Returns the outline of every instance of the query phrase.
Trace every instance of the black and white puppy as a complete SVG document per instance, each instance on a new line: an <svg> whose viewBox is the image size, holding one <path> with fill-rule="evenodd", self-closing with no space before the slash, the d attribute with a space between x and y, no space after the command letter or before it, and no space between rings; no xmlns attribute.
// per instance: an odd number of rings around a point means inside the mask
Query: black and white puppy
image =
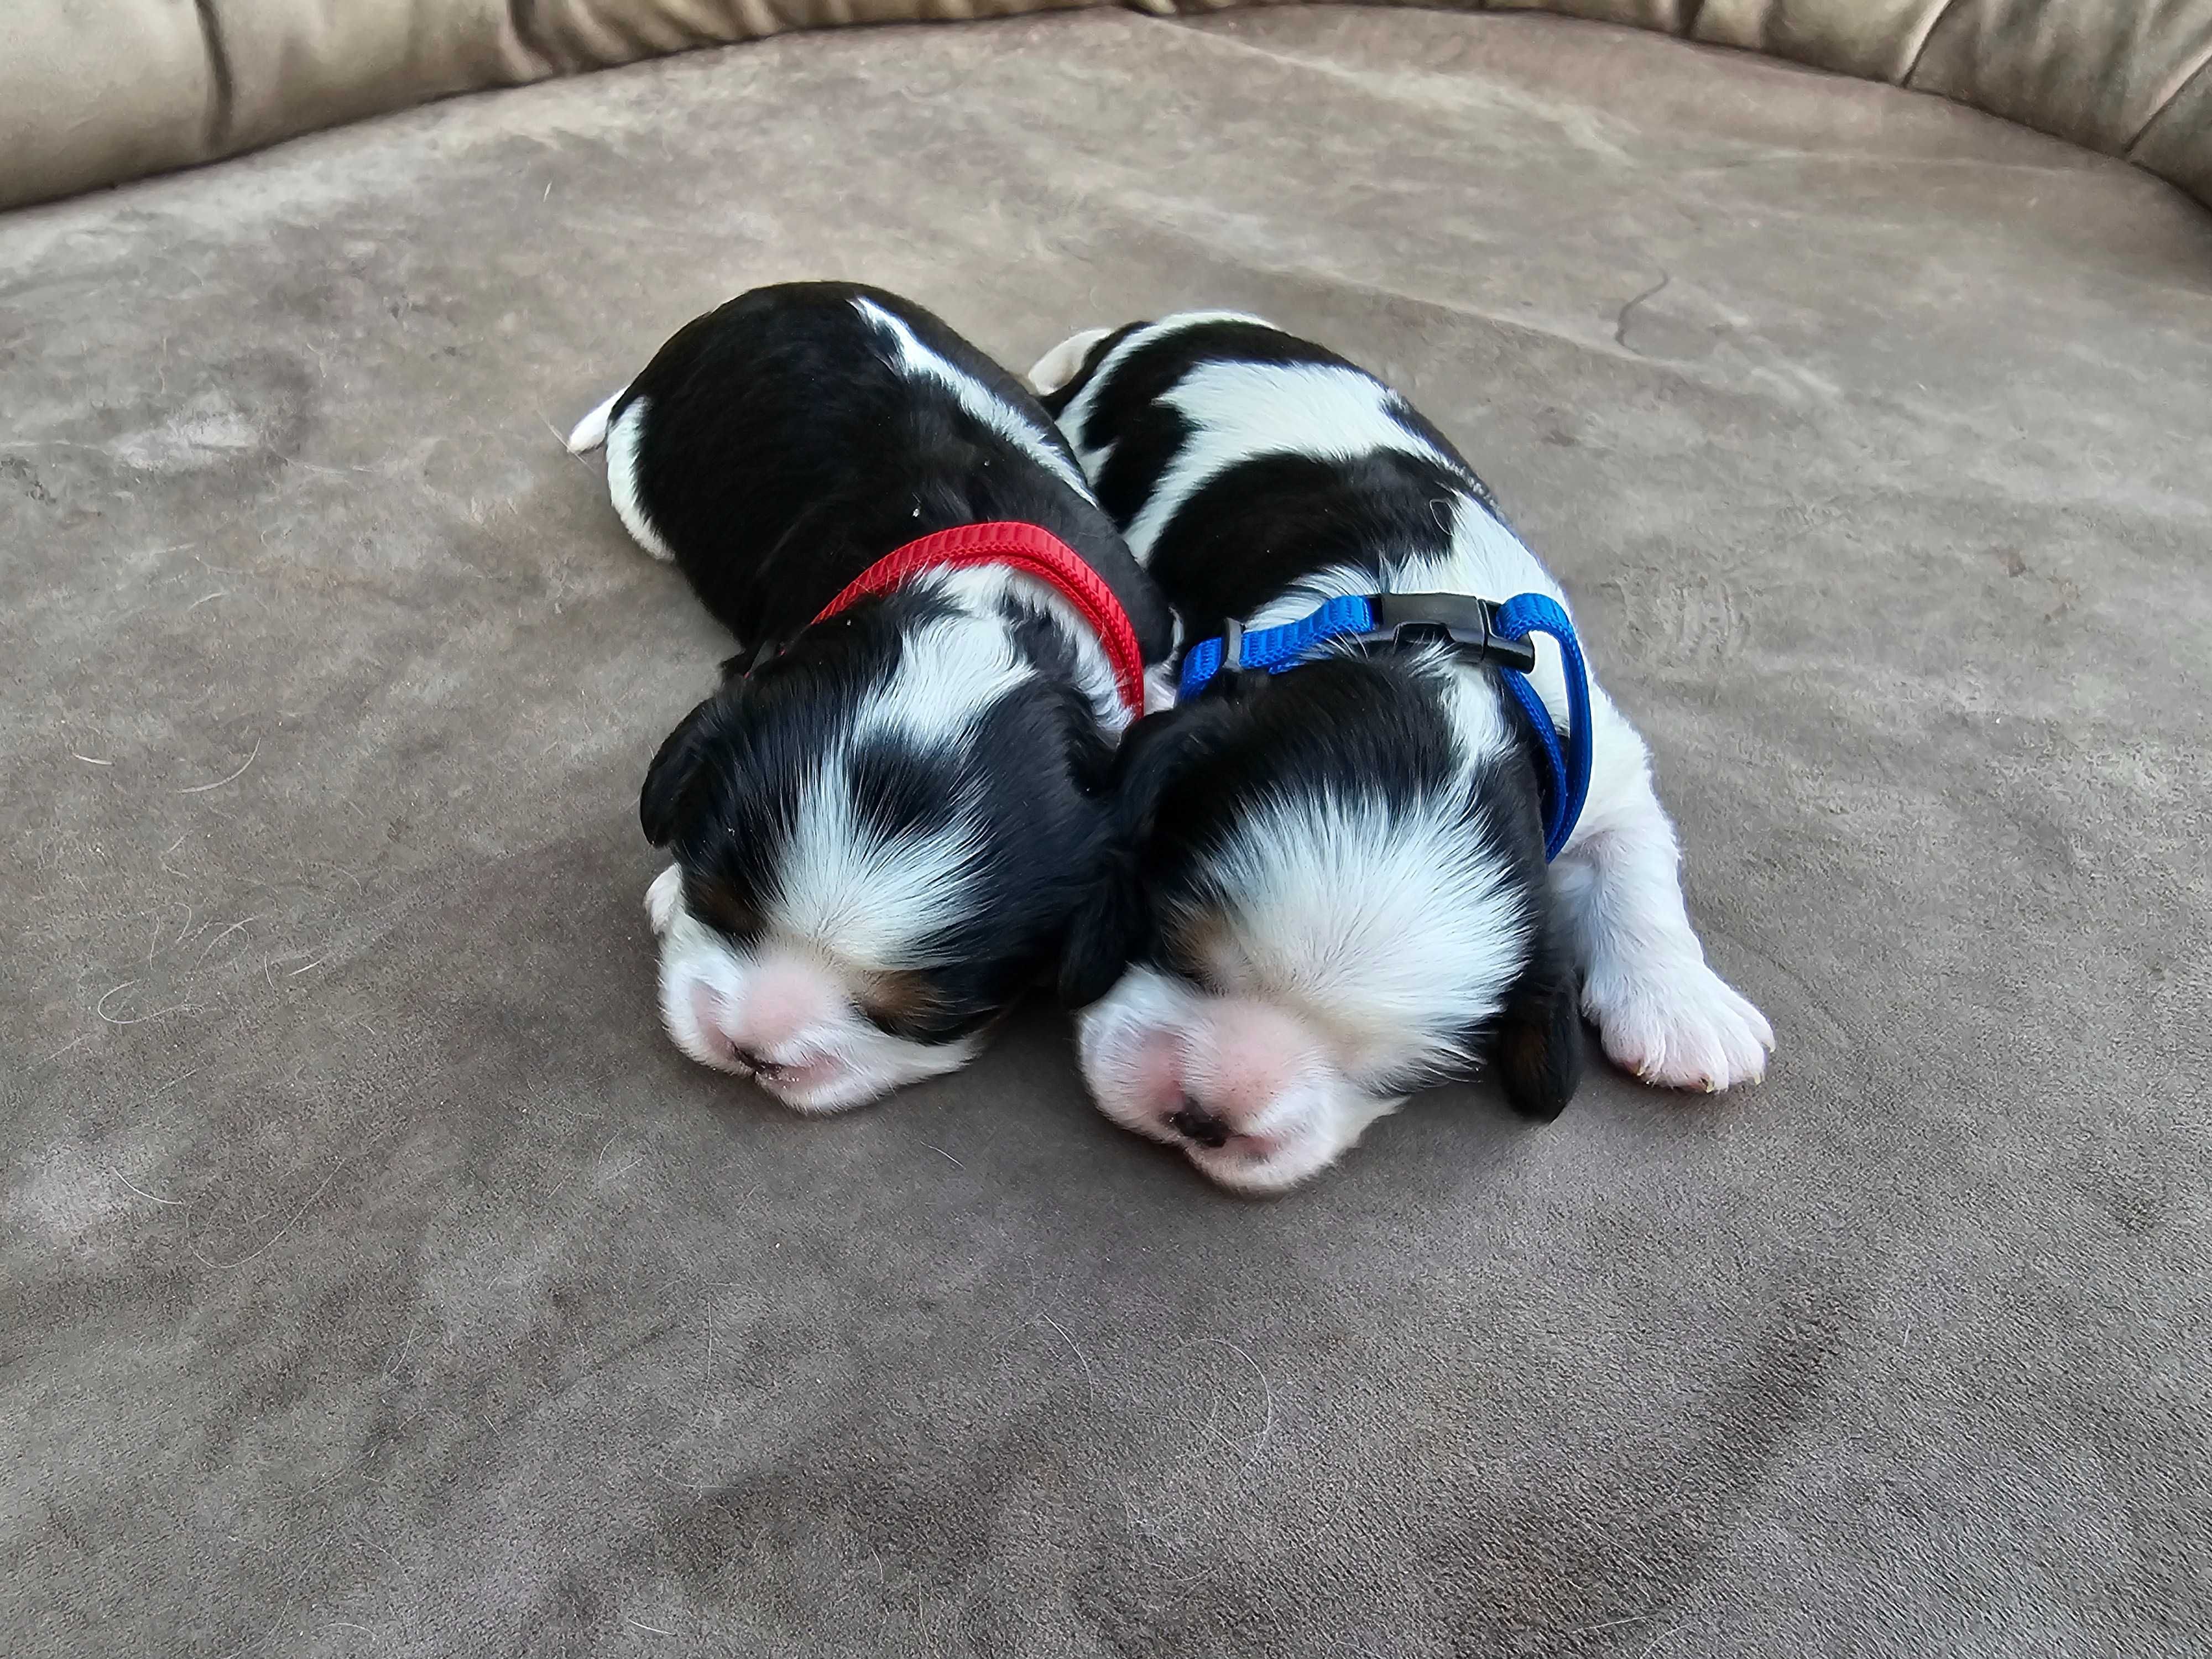
<svg viewBox="0 0 2212 1659"><path fill-rule="evenodd" d="M1496 669L1432 646L1337 652L1273 677L1251 672L1138 726L1125 744L1117 788L1128 848L1124 880L1085 920L1065 969L1087 1083L1106 1115L1128 1128L1176 1146L1216 1182L1254 1192L1283 1189L1324 1169L1415 1088L1490 1064L1513 1105L1538 1118L1557 1115L1580 1080L1580 1001L1613 1059L1653 1084L1714 1090L1760 1077L1773 1036L1764 1017L1711 969L1684 908L1674 828L1655 793L1645 743L1600 690L1591 687L1591 779L1579 824L1547 868L1534 729L1506 699ZM1388 386L1327 350L1239 314L1196 313L1073 337L1030 371L1111 514L1196 641L1218 635L1231 618L1255 631L1297 620L1343 594L1565 595L1501 518L1488 491L1450 443ZM1541 638L1531 680L1557 725L1566 723L1565 682L1558 646Z"/></svg>
<svg viewBox="0 0 2212 1659"><path fill-rule="evenodd" d="M643 830L672 860L647 895L660 949L660 1012L678 1047L704 1065L748 1074L791 1108L833 1112L958 1067L979 1052L991 1024L1051 968L1073 908L1096 876L1109 827L1103 786L1144 670L1170 649L1172 617L1106 516L1051 420L1018 381L924 309L893 295L854 285L814 282L757 289L695 320L672 337L629 386L585 416L568 441L576 453L605 446L609 492L623 524L650 554L674 561L740 645L719 689L680 722L653 762L640 798ZM1058 582L1000 562L930 564L816 620L885 556L940 531L1007 521L1049 532L1071 572ZM1094 612L1115 611L1121 652Z"/></svg>

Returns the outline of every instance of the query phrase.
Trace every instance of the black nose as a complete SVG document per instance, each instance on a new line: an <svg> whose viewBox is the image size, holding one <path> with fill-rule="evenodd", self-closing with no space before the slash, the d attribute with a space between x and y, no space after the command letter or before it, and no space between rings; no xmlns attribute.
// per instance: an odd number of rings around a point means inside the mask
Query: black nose
<svg viewBox="0 0 2212 1659"><path fill-rule="evenodd" d="M1196 1103L1186 1097L1180 1109L1166 1119L1169 1126L1191 1141L1210 1148L1218 1148L1225 1145L1230 1131L1227 1126Z"/></svg>

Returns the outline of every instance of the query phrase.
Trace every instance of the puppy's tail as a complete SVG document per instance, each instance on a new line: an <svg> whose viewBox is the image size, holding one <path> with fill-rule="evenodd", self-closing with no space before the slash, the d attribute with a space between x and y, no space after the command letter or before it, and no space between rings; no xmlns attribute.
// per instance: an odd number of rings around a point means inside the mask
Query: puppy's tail
<svg viewBox="0 0 2212 1659"><path fill-rule="evenodd" d="M1079 332L1049 351L1031 368L1027 377L1031 389L1042 397L1060 390L1075 379L1092 348L1114 331L1105 328L1097 328Z"/></svg>
<svg viewBox="0 0 2212 1659"><path fill-rule="evenodd" d="M571 454L582 455L602 447L606 441L611 412L623 394L619 392L606 399L584 416L571 431L566 441L566 447Z"/></svg>

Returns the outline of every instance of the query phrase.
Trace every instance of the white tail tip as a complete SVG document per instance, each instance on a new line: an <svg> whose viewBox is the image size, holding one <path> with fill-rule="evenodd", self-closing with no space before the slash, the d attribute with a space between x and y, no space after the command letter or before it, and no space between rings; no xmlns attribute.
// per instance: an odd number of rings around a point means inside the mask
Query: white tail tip
<svg viewBox="0 0 2212 1659"><path fill-rule="evenodd" d="M581 455L600 448L606 441L611 410L622 394L618 392L607 398L582 418L572 430L567 440L567 450L573 454Z"/></svg>
<svg viewBox="0 0 2212 1659"><path fill-rule="evenodd" d="M1028 378L1031 388L1041 395L1048 395L1066 386L1081 369L1091 349L1113 331L1103 327L1079 332L1050 350L1030 368Z"/></svg>

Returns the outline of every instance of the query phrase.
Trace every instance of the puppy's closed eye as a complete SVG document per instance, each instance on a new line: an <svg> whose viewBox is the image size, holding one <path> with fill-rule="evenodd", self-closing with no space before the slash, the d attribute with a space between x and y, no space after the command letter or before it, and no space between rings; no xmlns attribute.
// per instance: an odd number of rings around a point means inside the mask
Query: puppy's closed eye
<svg viewBox="0 0 2212 1659"><path fill-rule="evenodd" d="M910 970L891 970L867 975L858 995L858 1006L864 1016L881 1029L898 1035L909 1032L941 1008L941 1000L925 975Z"/></svg>
<svg viewBox="0 0 2212 1659"><path fill-rule="evenodd" d="M732 887L722 881L694 874L686 878L686 905L698 921L736 942L748 943L759 937L766 924L759 911Z"/></svg>

